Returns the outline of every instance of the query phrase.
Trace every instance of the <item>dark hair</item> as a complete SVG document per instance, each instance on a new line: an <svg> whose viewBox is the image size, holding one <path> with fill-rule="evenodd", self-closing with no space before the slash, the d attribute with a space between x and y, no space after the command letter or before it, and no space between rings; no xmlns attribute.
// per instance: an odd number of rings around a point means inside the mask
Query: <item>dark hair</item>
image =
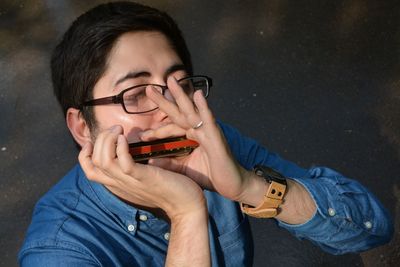
<svg viewBox="0 0 400 267"><path fill-rule="evenodd" d="M93 97L93 88L105 71L108 56L116 40L124 33L138 31L158 31L165 35L181 59L189 75L193 73L190 54L180 30L172 18L165 13L153 8L132 2L113 2L97 6L83 14L74 21L54 50L51 60L51 67L53 87L54 92L61 106L65 116L68 109L72 107L80 110L90 129L96 127L92 107L81 107L82 103Z"/></svg>

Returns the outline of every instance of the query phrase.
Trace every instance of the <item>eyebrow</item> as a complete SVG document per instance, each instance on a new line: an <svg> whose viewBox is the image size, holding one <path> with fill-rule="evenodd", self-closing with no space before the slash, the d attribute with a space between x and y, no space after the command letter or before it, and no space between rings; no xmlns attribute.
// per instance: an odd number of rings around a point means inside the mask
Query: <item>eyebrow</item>
<svg viewBox="0 0 400 267"><path fill-rule="evenodd" d="M127 80L142 77L149 77L151 76L150 72L146 71L131 71L129 72L121 78L117 80L117 81L114 85L114 87L123 82ZM164 81L166 81L169 75L177 71L182 70L186 70L185 66L182 64L173 64L175 65L171 65L166 71L163 77Z"/></svg>

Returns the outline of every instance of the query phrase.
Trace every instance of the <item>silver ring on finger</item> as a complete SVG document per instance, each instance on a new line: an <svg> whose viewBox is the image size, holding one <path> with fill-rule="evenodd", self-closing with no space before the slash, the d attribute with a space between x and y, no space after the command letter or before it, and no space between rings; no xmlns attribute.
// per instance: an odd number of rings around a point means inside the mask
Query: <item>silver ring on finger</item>
<svg viewBox="0 0 400 267"><path fill-rule="evenodd" d="M198 124L192 127L193 129L197 129L201 127L201 126L205 123L201 120Z"/></svg>

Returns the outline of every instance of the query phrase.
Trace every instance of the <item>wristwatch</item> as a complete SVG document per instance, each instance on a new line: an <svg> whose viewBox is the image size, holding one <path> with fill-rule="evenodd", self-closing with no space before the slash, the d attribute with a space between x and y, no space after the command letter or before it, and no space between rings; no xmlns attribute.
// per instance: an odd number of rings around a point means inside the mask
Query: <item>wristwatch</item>
<svg viewBox="0 0 400 267"><path fill-rule="evenodd" d="M278 214L280 205L283 201L285 195L287 184L286 179L283 175L276 171L268 167L260 165L256 165L254 169L255 174L262 177L270 184L266 190L264 195L263 202L259 206L255 207L242 203L240 203L241 208L243 213L253 217L260 218L270 218L274 217Z"/></svg>

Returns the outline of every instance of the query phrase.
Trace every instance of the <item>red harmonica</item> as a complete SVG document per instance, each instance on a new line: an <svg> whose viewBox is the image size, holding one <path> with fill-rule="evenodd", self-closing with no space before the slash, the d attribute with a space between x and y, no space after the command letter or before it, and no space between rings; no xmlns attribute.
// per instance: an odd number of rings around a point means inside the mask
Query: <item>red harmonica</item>
<svg viewBox="0 0 400 267"><path fill-rule="evenodd" d="M167 157L174 156L180 156L188 154L192 152L199 145L196 141L188 139L184 137L179 137L175 138L171 138L161 139L153 141L133 143L129 144L129 151L133 158L136 162L145 161L151 158Z"/></svg>

